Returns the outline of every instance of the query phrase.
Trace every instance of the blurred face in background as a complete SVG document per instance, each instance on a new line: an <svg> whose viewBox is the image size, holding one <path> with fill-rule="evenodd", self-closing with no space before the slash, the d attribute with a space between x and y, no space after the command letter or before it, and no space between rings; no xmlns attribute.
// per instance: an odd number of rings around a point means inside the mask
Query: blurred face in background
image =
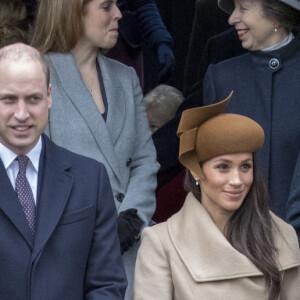
<svg viewBox="0 0 300 300"><path fill-rule="evenodd" d="M272 46L280 42L287 36L287 32L274 20L264 15L262 3L263 0L235 0L235 7L232 13L229 18L229 24L233 25L236 29L240 40L241 40L243 48L253 51L257 50L261 50ZM277 31L274 29L277 28Z"/></svg>
<svg viewBox="0 0 300 300"><path fill-rule="evenodd" d="M122 16L120 11L116 4L118 0L93 0L84 5L84 7L82 20L83 24L83 31L82 35L80 39L86 46L97 47L103 49L110 49L116 44L118 37L118 22Z"/></svg>

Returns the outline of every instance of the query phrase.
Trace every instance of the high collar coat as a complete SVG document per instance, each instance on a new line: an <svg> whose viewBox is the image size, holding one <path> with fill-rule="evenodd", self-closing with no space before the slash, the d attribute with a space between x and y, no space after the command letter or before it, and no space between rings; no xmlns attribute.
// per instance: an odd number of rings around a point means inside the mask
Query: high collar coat
<svg viewBox="0 0 300 300"><path fill-rule="evenodd" d="M258 153L259 166L261 166L268 180L268 186L271 196L271 210L286 221L286 204L289 194L294 169L300 147L300 124L299 120L300 106L299 96L300 92L299 80L300 76L300 33L289 44L279 49L270 52L258 51L250 51L245 54L219 63L214 65L210 65L205 76L203 86L203 104L206 105L214 103L226 98L233 89L233 95L224 112L229 113L235 113L244 115L253 119L263 127L265 134L265 142L262 148Z"/></svg>
<svg viewBox="0 0 300 300"><path fill-rule="evenodd" d="M264 277L261 272L242 254L233 248L222 234L198 200L190 192L182 209L165 222L149 228L144 229L142 236L142 243L137 256L135 279L135 300L153 300L157 299L174 300L267 300ZM279 261L283 282L280 300L298 300L300 293L300 256L297 238L294 229L273 214L271 215L278 229L274 229L275 244L279 251Z"/></svg>
<svg viewBox="0 0 300 300"><path fill-rule="evenodd" d="M155 203L156 173L159 167L156 161L156 152L154 148L143 102L143 97L139 82L134 70L116 61L106 58L99 53L97 58L102 74L108 105L106 123L101 115L86 86L71 54L49 53L47 57L50 67L51 81L53 93L53 105L50 111L48 127L46 131L50 138L59 145L81 155L87 156L103 163L107 170L110 180L118 213L131 208L137 208L139 217L148 226L155 209ZM129 292L133 278L137 247L132 248L123 255L123 259L129 282L127 296Z"/></svg>

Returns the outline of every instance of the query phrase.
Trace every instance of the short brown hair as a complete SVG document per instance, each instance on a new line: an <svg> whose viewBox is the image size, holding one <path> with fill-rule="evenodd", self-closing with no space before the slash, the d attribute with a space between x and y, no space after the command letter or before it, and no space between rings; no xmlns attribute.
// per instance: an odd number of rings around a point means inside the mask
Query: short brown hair
<svg viewBox="0 0 300 300"><path fill-rule="evenodd" d="M18 61L24 59L28 59L37 62L39 62L41 65L46 78L47 87L49 87L50 75L48 64L46 62L43 55L39 51L32 47L28 45L21 43L16 43L4 47L0 49L0 63L4 60L9 60Z"/></svg>
<svg viewBox="0 0 300 300"><path fill-rule="evenodd" d="M40 0L35 24L31 44L41 52L45 53L49 51L64 53L68 52L76 46L82 32L82 15L84 6L92 0Z"/></svg>

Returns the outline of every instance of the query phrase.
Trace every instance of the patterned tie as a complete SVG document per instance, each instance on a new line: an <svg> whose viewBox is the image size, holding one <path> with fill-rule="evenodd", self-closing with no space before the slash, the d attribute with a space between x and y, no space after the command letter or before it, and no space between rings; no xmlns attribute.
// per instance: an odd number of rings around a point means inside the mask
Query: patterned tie
<svg viewBox="0 0 300 300"><path fill-rule="evenodd" d="M36 215L35 211L36 209L33 194L29 183L26 176L26 168L29 160L28 156L20 155L15 159L18 160L19 166L19 172L18 172L15 184L15 189L19 200L21 204L30 228L32 232L33 236L35 233L36 219Z"/></svg>

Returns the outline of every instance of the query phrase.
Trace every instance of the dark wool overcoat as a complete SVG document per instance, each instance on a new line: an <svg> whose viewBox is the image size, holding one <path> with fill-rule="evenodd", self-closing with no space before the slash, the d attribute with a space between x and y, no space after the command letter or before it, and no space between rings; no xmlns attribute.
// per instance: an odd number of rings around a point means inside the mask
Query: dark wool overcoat
<svg viewBox="0 0 300 300"><path fill-rule="evenodd" d="M232 89L234 93L230 102L226 109L226 113L235 113L247 116L258 122L263 128L265 132L265 144L258 154L258 161L268 179L272 210L281 218L286 219L286 206L293 174L300 146L300 86L299 82L300 74L300 35L298 34L289 44L279 49L270 52L256 51L251 51L243 55L209 67L204 80L203 91L203 99L204 105L215 103L227 97Z"/></svg>

